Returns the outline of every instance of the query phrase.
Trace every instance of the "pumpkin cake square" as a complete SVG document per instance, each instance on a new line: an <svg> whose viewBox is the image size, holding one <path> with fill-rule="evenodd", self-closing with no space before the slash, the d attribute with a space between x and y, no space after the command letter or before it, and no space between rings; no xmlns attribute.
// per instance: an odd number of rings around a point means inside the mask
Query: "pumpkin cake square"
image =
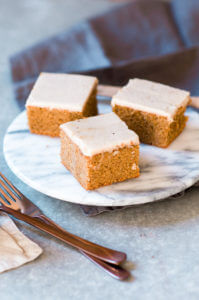
<svg viewBox="0 0 199 300"><path fill-rule="evenodd" d="M184 115L186 108L190 101L190 92L168 86L163 84L152 82L147 80L135 79L131 79L128 84L119 90L117 94L112 97L112 110L124 121L125 121L129 128L135 131L139 136L141 142L163 148L167 147L183 130L186 124L188 118Z"/></svg>
<svg viewBox="0 0 199 300"><path fill-rule="evenodd" d="M34 86L27 100L26 106L29 126L31 133L40 134L52 136L52 137L59 136L60 130L59 126L64 123L75 120L95 115L97 114L97 104L96 97L98 80L94 77L90 76L71 74L41 73Z"/></svg>
<svg viewBox="0 0 199 300"><path fill-rule="evenodd" d="M86 190L90 190L135 177L139 177L139 168L138 164L139 158L139 139L136 133L128 129L127 125L114 113L108 113L110 114L101 115L71 122L61 125L61 159L62 163L76 178Z"/></svg>

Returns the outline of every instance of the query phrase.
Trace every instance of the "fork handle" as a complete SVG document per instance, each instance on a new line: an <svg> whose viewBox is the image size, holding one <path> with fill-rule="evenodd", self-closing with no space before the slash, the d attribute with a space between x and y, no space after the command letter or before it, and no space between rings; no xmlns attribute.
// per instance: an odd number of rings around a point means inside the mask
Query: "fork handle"
<svg viewBox="0 0 199 300"><path fill-rule="evenodd" d="M131 276L130 272L125 269L119 265L113 265L106 262L95 257L90 255L83 251L80 251L83 255L98 266L102 268L113 277L120 280L124 280L130 277Z"/></svg>
<svg viewBox="0 0 199 300"><path fill-rule="evenodd" d="M118 265L126 260L126 255L125 253L110 249L96 244L76 236L66 231L62 231L58 229L53 226L48 225L41 220L37 218L32 217L14 210L10 208L3 206L1 206L0 209L9 214L10 214L16 218L21 220L33 226L38 228L43 231L50 234L74 247L91 255L106 262L113 264Z"/></svg>
<svg viewBox="0 0 199 300"><path fill-rule="evenodd" d="M120 280L124 280L130 277L130 272L120 266L116 265L112 265L87 253L83 251L80 250L81 253L91 261L95 264L102 268L113 277ZM69 233L64 230L66 229L64 229L53 221L44 215L40 215L39 218L37 215L37 218L41 220L47 224L51 226L52 226L58 230L62 231L65 234Z"/></svg>
<svg viewBox="0 0 199 300"><path fill-rule="evenodd" d="M120 280L124 280L130 277L131 276L130 272L118 265L114 265L107 262L91 255L79 249L82 254L93 262L97 265L103 269L113 277ZM35 222L32 222L33 221L28 218L32 218L33 220L34 221L34 218L20 213L11 209L4 207L0 206L0 210L9 214L20 220L21 220L39 229L48 233L49 233L49 232L41 228L41 226L35 225ZM46 217L51 224L47 225L55 228L56 225L57 225L57 227L60 231L64 231L63 229L56 224L52 221ZM41 218L42 222L46 222L47 221ZM50 233L50 234L57 237L57 236ZM36 222L38 221L36 218Z"/></svg>

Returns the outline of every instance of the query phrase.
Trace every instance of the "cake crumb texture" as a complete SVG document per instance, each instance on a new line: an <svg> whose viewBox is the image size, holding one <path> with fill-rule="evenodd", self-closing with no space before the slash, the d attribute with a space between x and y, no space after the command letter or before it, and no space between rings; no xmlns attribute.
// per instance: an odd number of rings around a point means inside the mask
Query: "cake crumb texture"
<svg viewBox="0 0 199 300"><path fill-rule="evenodd" d="M31 133L42 135L47 135L53 137L59 137L60 133L60 125L65 123L71 121L97 115L98 111L97 110L97 105L96 94L97 90L95 90L90 97L86 103L82 112L75 111L70 111L65 109L49 108L47 107L27 106L27 113L29 128Z"/></svg>
<svg viewBox="0 0 199 300"><path fill-rule="evenodd" d="M140 79L131 79L127 85L119 90L117 94L113 96L112 103L112 110L127 124L128 128L136 132L138 135L142 143L148 144L163 148L168 147L171 142L182 132L186 124L188 118L184 115L186 108L190 101L190 92L178 89L154 82Z"/></svg>
<svg viewBox="0 0 199 300"><path fill-rule="evenodd" d="M32 90L26 103L28 122L31 133L46 135L53 137L59 136L60 131L59 126L64 123L75 120L97 115L97 102L96 98L98 81L97 78L90 76L67 74L41 73Z"/></svg>
<svg viewBox="0 0 199 300"><path fill-rule="evenodd" d="M168 147L171 142L182 132L186 124L188 117L184 115L185 108L183 106L179 109L172 122L168 121L167 117L156 115L157 114L148 113L130 108L117 105L113 106L113 111L124 121L125 121L129 129L134 130L138 135L141 142L147 144L156 146L164 148Z"/></svg>
<svg viewBox="0 0 199 300"><path fill-rule="evenodd" d="M81 152L79 148L66 134L62 128L61 130L61 161L64 166L72 173L82 186L87 190L91 190L114 183L123 181L132 178L139 176L139 168L138 164L139 160L139 145L132 145L121 147L112 151L108 151L96 154L92 156L86 156Z"/></svg>

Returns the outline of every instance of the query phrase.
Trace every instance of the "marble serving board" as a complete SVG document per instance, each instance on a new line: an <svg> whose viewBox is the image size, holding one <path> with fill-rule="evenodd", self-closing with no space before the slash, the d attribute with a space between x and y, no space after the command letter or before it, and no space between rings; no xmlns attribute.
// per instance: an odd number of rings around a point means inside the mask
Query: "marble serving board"
<svg viewBox="0 0 199 300"><path fill-rule="evenodd" d="M194 184L199 180L199 112L189 107L187 113L189 120L183 133L173 142L169 148L163 149L142 144L140 148L140 167L141 173L140 177L97 189L93 191L88 191L84 190L74 177L68 172L60 162L60 139L30 134L28 128L26 114L24 110L12 123L8 129L4 141L4 152L5 158L10 168L20 179L33 188L49 196L62 200L80 204L102 206L120 206L135 205L163 199L182 191ZM110 109L110 105L106 105L106 102L100 105L100 112L107 113Z"/></svg>

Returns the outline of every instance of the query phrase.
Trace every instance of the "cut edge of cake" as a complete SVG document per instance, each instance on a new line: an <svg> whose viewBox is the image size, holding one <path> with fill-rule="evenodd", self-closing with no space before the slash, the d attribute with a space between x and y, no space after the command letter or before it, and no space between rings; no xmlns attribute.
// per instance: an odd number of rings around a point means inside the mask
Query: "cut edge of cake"
<svg viewBox="0 0 199 300"><path fill-rule="evenodd" d="M184 114L186 107L190 101L190 93L186 91L178 89L161 84L140 79L131 79L127 85L118 91L112 100L112 109L122 120L126 122L127 126L138 134L141 142L159 147L166 148L183 130L186 124L187 118ZM165 93L161 95L161 91ZM176 96L176 100L172 98Z"/></svg>
<svg viewBox="0 0 199 300"><path fill-rule="evenodd" d="M126 124L119 119L114 113L103 115L96 117L91 117L87 119L71 122L61 125L61 162L74 176L85 189L90 190L139 176L139 139L137 135L127 128ZM126 134L127 139L124 138L119 144L116 137L111 149L109 141L106 143L103 139L103 143L99 142L98 147L88 150L88 149L93 144L87 142L91 137L87 131L84 130L81 125L91 120L93 125L98 126L95 121L90 119L99 118L101 122L107 117L111 117L110 124L114 118L120 124L122 128L121 132L128 132L130 135ZM78 138L76 129L72 132L75 126L79 126L77 130L80 130ZM85 137L80 135L88 133L88 140L84 141ZM105 138L106 140L111 134L111 129L109 133ZM95 133L99 138L99 132L97 131ZM87 126L92 130L90 127L91 123ZM92 143L95 143L95 138ZM131 140L129 139L131 134ZM103 135L103 128L102 133Z"/></svg>
<svg viewBox="0 0 199 300"><path fill-rule="evenodd" d="M163 84L142 79L135 78L129 80L128 84L120 89L113 97L111 103L112 106L118 105L119 106L123 106L131 108L135 110L139 110L148 113L156 114L160 116L164 116L168 118L171 122L180 107L186 107L190 102L190 92L176 88L168 86Z"/></svg>
<svg viewBox="0 0 199 300"><path fill-rule="evenodd" d="M65 73L54 73L42 72L38 77L30 93L26 102L26 106L33 106L43 108L49 107L51 109L68 110L72 112L82 112L85 106L87 101L94 92L97 92L98 79L93 76L75 74Z"/></svg>
<svg viewBox="0 0 199 300"><path fill-rule="evenodd" d="M52 137L58 137L60 132L59 126L64 123L75 120L95 115L98 113L97 106L97 102L96 98L98 81L96 77L72 74L43 73L41 73L32 90L30 94L26 103L26 107L29 127L31 132L32 133L51 136ZM76 107L76 111L73 106L69 109L70 104L69 102L65 105L56 104L56 101L53 103L46 98L45 97L45 101L38 100L34 100L35 94L35 90L40 88L39 81L44 79L43 87L41 88L48 89L48 83L45 88L45 76L50 77L52 81L54 77L56 82L56 76L63 78L67 77L68 78L72 77L72 81L75 82L77 78L78 80L83 79L85 84L83 85L84 91L84 98L82 98L82 107ZM86 86L85 78L89 80L91 86ZM66 96L70 94L70 91L65 90L66 92ZM36 95L39 99L39 90ZM81 87L81 83L79 83L79 87ZM62 98L64 92L62 92ZM55 94L54 97L55 100Z"/></svg>

